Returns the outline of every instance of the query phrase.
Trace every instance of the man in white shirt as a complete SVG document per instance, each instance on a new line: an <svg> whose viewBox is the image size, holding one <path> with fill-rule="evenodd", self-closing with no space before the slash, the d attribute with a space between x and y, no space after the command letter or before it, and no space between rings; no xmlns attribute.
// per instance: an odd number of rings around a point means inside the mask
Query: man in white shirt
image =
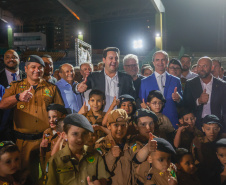
<svg viewBox="0 0 226 185"><path fill-rule="evenodd" d="M105 93L106 97L106 103L104 111L107 111L111 104L115 96L117 99L119 96L124 94L128 94L134 97L136 97L135 89L132 81L132 77L124 73L122 73L118 71L119 61L119 49L115 47L109 47L103 50L103 61L105 65L104 69L101 71L97 71L90 74L87 79L86 79L82 82L74 87L75 92L79 92L82 93L89 89L95 89L100 90Z"/></svg>
<svg viewBox="0 0 226 185"><path fill-rule="evenodd" d="M187 108L191 108L194 112L196 117L196 126L201 129L202 122L202 118L203 118L207 115L212 114L216 115L221 121L222 124L224 128L225 131L226 127L226 100L225 96L226 90L226 83L223 81L216 78L211 74L211 70L213 69L213 63L211 58L207 57L203 57L198 60L197 69L197 71L199 76L192 79L188 80L185 86L184 95L184 103Z"/></svg>
<svg viewBox="0 0 226 185"><path fill-rule="evenodd" d="M182 65L182 71L181 78L184 78L188 80L189 79L193 78L197 76L198 75L190 71L191 63L191 57L189 55L185 54L180 58L180 61Z"/></svg>
<svg viewBox="0 0 226 185"><path fill-rule="evenodd" d="M7 88L12 81L15 81L20 80L26 77L26 73L20 70L19 69L20 60L18 55L16 51L9 49L11 50L6 51L4 55L4 62L5 68L1 71L0 72L0 84Z"/></svg>

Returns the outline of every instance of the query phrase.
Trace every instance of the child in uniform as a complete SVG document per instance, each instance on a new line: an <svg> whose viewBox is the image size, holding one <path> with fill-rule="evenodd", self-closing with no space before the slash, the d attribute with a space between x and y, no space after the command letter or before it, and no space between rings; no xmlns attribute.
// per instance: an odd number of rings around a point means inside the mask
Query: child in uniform
<svg viewBox="0 0 226 185"><path fill-rule="evenodd" d="M200 181L196 173L196 169L197 170L195 166L193 157L192 155L187 149L183 148L178 148L176 151L176 163L175 161L177 168L177 175L178 185L201 185L200 182Z"/></svg>
<svg viewBox="0 0 226 185"><path fill-rule="evenodd" d="M155 136L163 138L171 142L173 140L174 136L174 132L175 130L172 124L169 119L165 115L161 113L166 102L165 98L164 97L161 92L157 90L154 90L150 92L147 98L147 106L144 101L143 99L143 103L141 105L142 108L146 108L154 112L158 117L158 121L156 126L155 129L154 135L157 135Z"/></svg>
<svg viewBox="0 0 226 185"><path fill-rule="evenodd" d="M145 109L141 108L136 111L135 116L136 129L138 130L139 134L133 136L130 140L130 146L133 152L136 153L147 144L150 138L150 133L154 133L154 128L155 124L158 120L157 116L152 111ZM134 162L135 176L137 180L136 184L142 185L144 182L151 165L149 160L147 160L151 157L147 156L149 157L143 162L138 164L135 164ZM154 138L156 137L154 136L153 136Z"/></svg>
<svg viewBox="0 0 226 185"><path fill-rule="evenodd" d="M177 148L185 148L189 151L191 151L191 145L193 140L196 136L198 137L202 137L203 135L203 133L199 130L196 128L195 123L196 119L192 111L184 108L182 108L179 114L179 123L174 140L174 146Z"/></svg>
<svg viewBox="0 0 226 185"><path fill-rule="evenodd" d="M171 144L169 142L162 138L155 138L153 139L157 141L157 149L156 151L151 153L152 166L149 171L148 174L145 184L146 185L177 185L177 182L175 165L171 163L171 156L175 154L175 151Z"/></svg>
<svg viewBox="0 0 226 185"><path fill-rule="evenodd" d="M40 159L41 167L43 175L44 176L46 168L46 165L48 161L51 156L51 151L58 138L57 136L58 136L56 129L56 124L58 119L66 117L67 111L63 105L57 104L51 104L47 107L49 122L50 128L46 129L43 133L43 137L42 141L40 145Z"/></svg>
<svg viewBox="0 0 226 185"><path fill-rule="evenodd" d="M75 113L67 116L64 120L64 129L65 139L68 143L63 149L59 151L50 158L49 163L47 185L73 185L77 184L79 185L83 184L88 185L98 184L103 185L107 183L107 179L110 177L109 173L105 170L105 166L104 161L98 152L94 150L90 149L84 145L89 136L89 132L94 132L93 128L87 119L82 115Z"/></svg>

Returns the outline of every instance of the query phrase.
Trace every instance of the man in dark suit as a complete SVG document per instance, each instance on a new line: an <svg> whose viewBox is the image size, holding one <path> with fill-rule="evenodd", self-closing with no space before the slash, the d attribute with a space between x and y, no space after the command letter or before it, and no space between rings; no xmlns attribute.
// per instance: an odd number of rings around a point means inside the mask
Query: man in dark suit
<svg viewBox="0 0 226 185"><path fill-rule="evenodd" d="M176 124L178 124L178 121L177 106L181 104L182 96L182 92L180 79L169 74L166 70L169 59L168 54L164 51L160 50L160 51L155 52L153 56L153 64L155 68L155 72L151 75L141 80L141 84L140 88L139 97L142 101L146 102L150 91L155 90L160 90L161 92L164 96L166 100L166 103L163 109L163 114L167 116L170 120L175 129L176 128L177 128Z"/></svg>
<svg viewBox="0 0 226 185"><path fill-rule="evenodd" d="M104 69L101 71L97 71L90 74L87 79L86 79L74 88L76 92L84 93L87 89L96 89L100 90L105 93L106 97L106 105L104 111L107 111L111 104L115 96L117 99L119 96L124 94L128 94L136 98L136 94L135 90L131 76L128 75L124 73L122 73L118 71L119 61L119 49L115 47L110 47L103 50L103 61L105 65Z"/></svg>
<svg viewBox="0 0 226 185"><path fill-rule="evenodd" d="M5 67L4 69L0 71L0 84L7 88L12 81L20 80L26 77L26 73L20 70L19 71L19 66L20 60L18 54L13 50L8 50L4 55L4 63Z"/></svg>
<svg viewBox="0 0 226 185"><path fill-rule="evenodd" d="M19 66L20 60L18 55L16 52L16 51L9 49L11 50L6 51L4 55L4 64L5 68L4 69L0 71L0 84L7 88L12 81L22 80L22 79L26 77L26 73L20 70L19 71ZM13 112L9 109L10 110L0 110L0 117L2 117L0 121L0 134L2 139L10 139L12 138L8 138L8 131L9 127L12 127Z"/></svg>
<svg viewBox="0 0 226 185"><path fill-rule="evenodd" d="M187 81L184 92L184 102L185 106L194 110L196 118L196 126L201 130L202 120L206 115L213 114L217 116L220 119L225 131L226 129L226 100L225 96L226 90L226 83L220 79L216 78L211 74L211 70L213 70L213 63L210 57L203 57L198 60L197 69L197 71L199 76Z"/></svg>

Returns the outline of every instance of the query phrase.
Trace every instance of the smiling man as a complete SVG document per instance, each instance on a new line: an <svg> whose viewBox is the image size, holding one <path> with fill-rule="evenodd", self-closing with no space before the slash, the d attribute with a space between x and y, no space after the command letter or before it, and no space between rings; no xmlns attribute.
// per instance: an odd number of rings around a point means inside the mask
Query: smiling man
<svg viewBox="0 0 226 185"><path fill-rule="evenodd" d="M163 109L163 114L167 116L170 120L175 129L176 128L177 128L176 124L178 124L178 118L177 107L181 102L182 91L181 90L181 84L180 79L169 74L166 70L169 60L168 54L164 51L160 50L160 51L155 52L153 56L153 64L155 68L155 72L151 75L148 77L141 80L141 83L139 97L141 101L145 101L146 102L150 91L155 90L160 90L161 92L164 96L166 100L166 103Z"/></svg>
<svg viewBox="0 0 226 185"><path fill-rule="evenodd" d="M7 88L9 84L13 81L20 80L26 77L26 75L23 71L19 70L19 68L20 60L18 55L16 51L12 50L9 50L5 52L4 57L4 63L5 67L4 69L0 71L0 84Z"/></svg>
<svg viewBox="0 0 226 185"><path fill-rule="evenodd" d="M78 92L82 93L89 89L95 89L100 90L105 93L106 97L106 105L104 111L105 113L108 110L115 96L117 99L120 95L124 94L128 94L134 97L136 97L135 89L132 80L131 76L128 75L124 73L122 73L118 71L119 61L119 49L115 47L109 47L103 50L103 61L105 65L104 69L101 71L97 71L90 74L87 79L82 82L76 86L74 86L74 89L77 94Z"/></svg>
<svg viewBox="0 0 226 185"><path fill-rule="evenodd" d="M14 81L11 83L9 88L5 90L5 93L0 103L0 109L14 108L14 115L13 119L14 125L14 133L17 140L16 143L21 153L21 160L22 168L28 168L35 183L38 181L39 159L39 150L44 130L45 130L49 127L48 120L47 110L47 106L52 103L61 104L63 105L63 102L56 86L48 82L43 79L44 67L45 65L43 60L39 56L35 55L30 55L27 60L25 64L25 71L27 75L26 79L18 81Z"/></svg>
<svg viewBox="0 0 226 185"><path fill-rule="evenodd" d="M77 113L81 109L83 100L82 99L81 95L79 93L77 94L73 92L72 87L74 84L75 86L74 77L75 75L73 66L70 64L66 63L62 65L61 65L59 69L59 74L61 78L56 84L61 92L62 97L65 105L66 110L67 108L68 113Z"/></svg>

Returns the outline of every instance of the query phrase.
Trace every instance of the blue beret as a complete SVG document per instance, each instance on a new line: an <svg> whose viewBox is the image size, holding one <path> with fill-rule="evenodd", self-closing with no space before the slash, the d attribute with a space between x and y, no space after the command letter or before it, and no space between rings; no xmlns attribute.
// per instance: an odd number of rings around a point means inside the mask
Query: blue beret
<svg viewBox="0 0 226 185"><path fill-rule="evenodd" d="M216 142L216 148L221 147L226 147L226 138L223 138L221 139Z"/></svg>
<svg viewBox="0 0 226 185"><path fill-rule="evenodd" d="M82 115L77 113L72 113L74 114L70 114L65 117L64 122L65 126L67 124L73 125L78 127L83 128L89 131L94 133L93 127L92 126L85 116Z"/></svg>
<svg viewBox="0 0 226 185"><path fill-rule="evenodd" d="M137 119L141 117L145 117L146 116L151 117L154 121L155 123L158 119L158 118L155 113L149 110L141 108L141 109L136 110L134 118L135 117Z"/></svg>
<svg viewBox="0 0 226 185"><path fill-rule="evenodd" d="M36 55L30 55L27 60L26 62L33 62L41 64L44 68L45 66L45 64L41 57L40 57Z"/></svg>
<svg viewBox="0 0 226 185"><path fill-rule="evenodd" d="M135 100L131 95L127 94L123 94L125 95L121 95L119 98L120 102L131 101L129 102L135 103Z"/></svg>
<svg viewBox="0 0 226 185"><path fill-rule="evenodd" d="M172 145L166 140L162 138L155 138L153 139L157 141L157 150L168 153L172 154L176 154L176 153Z"/></svg>

